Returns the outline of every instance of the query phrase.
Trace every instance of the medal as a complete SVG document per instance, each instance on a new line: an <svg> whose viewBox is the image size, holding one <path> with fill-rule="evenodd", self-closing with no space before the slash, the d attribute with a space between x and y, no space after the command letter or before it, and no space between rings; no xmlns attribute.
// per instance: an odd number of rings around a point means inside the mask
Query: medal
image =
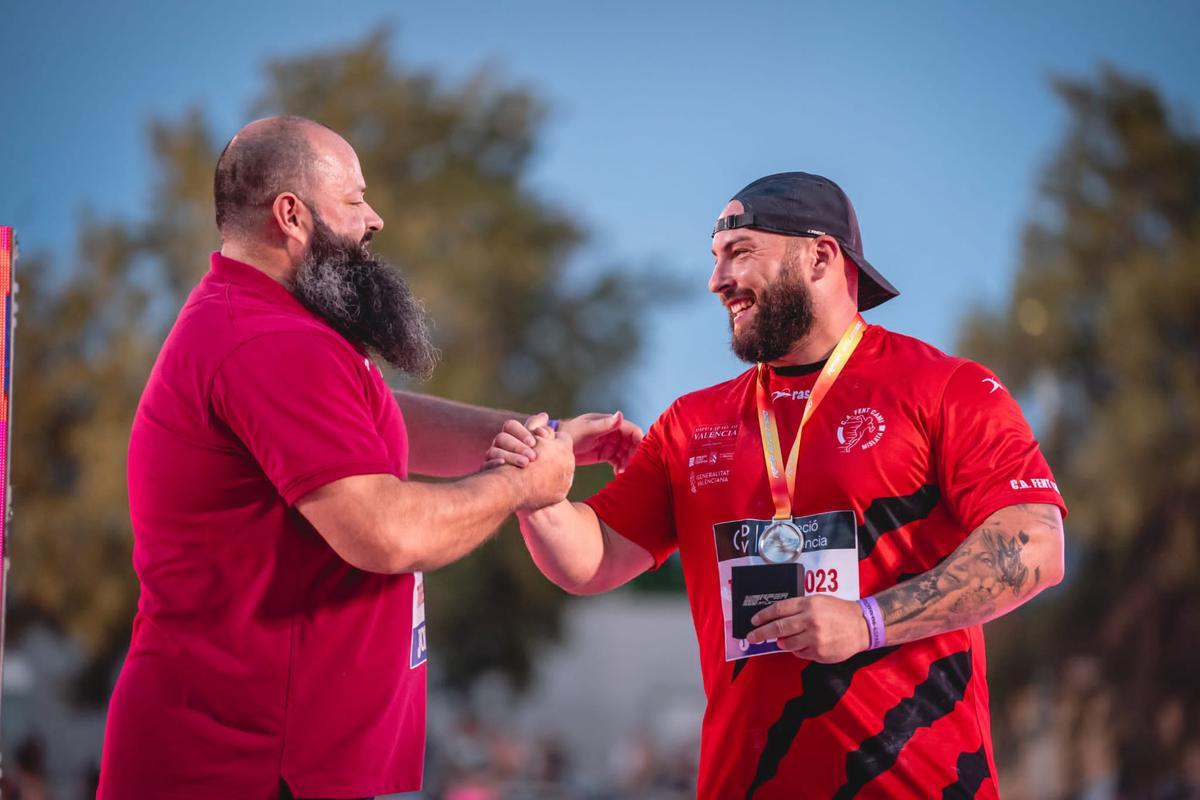
<svg viewBox="0 0 1200 800"><path fill-rule="evenodd" d="M775 507L774 524L768 527L759 538L760 553L764 559L779 563L793 560L792 552L798 555L803 547L803 538L792 523L792 499L794 495L798 457L802 434L805 426L841 372L862 339L866 324L861 315L857 315L845 331L827 360L805 404L792 448L784 464L778 429L767 386L768 367L763 363L758 364L757 401L757 412L767 472Z"/></svg>
<svg viewBox="0 0 1200 800"><path fill-rule="evenodd" d="M758 553L764 560L779 564L797 561L803 548L803 538L796 526L788 521L777 521L766 527L759 536L758 543Z"/></svg>

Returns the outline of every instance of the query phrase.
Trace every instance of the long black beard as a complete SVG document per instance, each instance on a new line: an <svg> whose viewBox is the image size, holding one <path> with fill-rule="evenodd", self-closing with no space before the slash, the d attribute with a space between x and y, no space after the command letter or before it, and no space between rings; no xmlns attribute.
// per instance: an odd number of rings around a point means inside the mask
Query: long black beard
<svg viewBox="0 0 1200 800"><path fill-rule="evenodd" d="M431 375L440 355L430 340L427 313L400 272L366 250L367 237L361 242L336 235L314 211L314 231L308 252L289 283L289 288L300 301L353 344L375 353L389 364L415 377L426 379Z"/></svg>
<svg viewBox="0 0 1200 800"><path fill-rule="evenodd" d="M763 290L756 299L756 310L754 323L750 327L732 335L731 347L737 358L750 363L767 363L781 358L791 351L793 347L811 331L814 323L814 312L811 294L799 274L799 270L792 265L785 265L777 281ZM729 324L733 332L732 316Z"/></svg>

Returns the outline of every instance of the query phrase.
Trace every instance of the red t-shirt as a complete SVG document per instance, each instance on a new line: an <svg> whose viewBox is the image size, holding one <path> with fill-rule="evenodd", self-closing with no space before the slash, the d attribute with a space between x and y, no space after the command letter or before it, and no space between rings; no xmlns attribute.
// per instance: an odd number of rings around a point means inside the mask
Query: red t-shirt
<svg viewBox="0 0 1200 800"><path fill-rule="evenodd" d="M421 574L384 575L364 572L343 561L295 509L296 501L324 484L355 474L406 474L407 436L397 405L376 366L266 274L214 253L211 270L192 291L158 357L137 410L130 441L128 475L136 570L142 587L131 646L109 706L99 797L106 800L265 800L276 797L282 777L296 796L355 797L418 789L422 779L425 724L424 610Z"/></svg>
<svg viewBox="0 0 1200 800"><path fill-rule="evenodd" d="M974 627L858 655L840 664L824 665L772 651L773 645L748 646L730 635L730 566L750 562L760 533L774 513L755 408L756 369L733 380L684 396L655 421L628 469L588 502L611 528L647 549L659 564L679 549L694 619L708 704L703 723L699 789L701 798L940 797L949 786L952 796L996 797L982 631ZM951 358L922 342L872 326L804 430L793 511L806 538L804 555L819 559L805 574L806 589L851 598L871 595L937 565L995 510L1017 503L1050 503L1066 510L1045 461L1016 403L990 372L973 362ZM814 369L803 375L770 374L769 384L785 453L789 452L807 395L818 375Z"/></svg>

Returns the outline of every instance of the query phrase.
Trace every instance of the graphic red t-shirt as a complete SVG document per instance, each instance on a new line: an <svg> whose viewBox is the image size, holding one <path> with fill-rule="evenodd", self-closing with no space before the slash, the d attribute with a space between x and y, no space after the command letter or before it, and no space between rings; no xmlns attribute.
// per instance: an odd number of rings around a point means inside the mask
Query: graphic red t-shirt
<svg viewBox="0 0 1200 800"><path fill-rule="evenodd" d="M406 474L407 438L399 409L376 366L269 277L253 267L213 254L211 270L191 293L157 359L137 410L129 447L128 473L135 567L142 587L130 650L109 706L99 796L105 800L266 800L277 796L281 777L297 796L356 797L417 789L421 783L425 727L424 606L420 574L384 575L361 571L344 562L294 508L296 501L323 484L355 474Z"/></svg>
<svg viewBox="0 0 1200 800"><path fill-rule="evenodd" d="M729 636L729 566L753 551L754 536L774 514L755 409L755 368L733 380L684 396L655 421L628 469L588 502L611 528L647 549L659 564L679 549L694 619L708 704L703 723L699 792L701 798L799 798L996 796L982 630L974 627L860 654L840 664L825 665L741 644ZM917 340L872 326L805 428L792 513L832 533L805 543L823 566L805 571L806 590L867 597L935 566L992 513L1010 504L1047 503L1066 508L1019 407L992 373L977 364L948 356ZM789 450L817 370L797 376L771 372L769 382L785 455Z"/></svg>

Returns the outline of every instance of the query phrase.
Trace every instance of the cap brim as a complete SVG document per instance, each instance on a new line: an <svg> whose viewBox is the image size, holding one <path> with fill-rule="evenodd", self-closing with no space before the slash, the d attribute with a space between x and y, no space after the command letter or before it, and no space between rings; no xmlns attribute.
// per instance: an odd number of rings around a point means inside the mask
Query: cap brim
<svg viewBox="0 0 1200 800"><path fill-rule="evenodd" d="M858 310L864 311L875 307L899 295L901 293L869 263L862 254L843 246L844 254L852 260L859 270L858 300Z"/></svg>

